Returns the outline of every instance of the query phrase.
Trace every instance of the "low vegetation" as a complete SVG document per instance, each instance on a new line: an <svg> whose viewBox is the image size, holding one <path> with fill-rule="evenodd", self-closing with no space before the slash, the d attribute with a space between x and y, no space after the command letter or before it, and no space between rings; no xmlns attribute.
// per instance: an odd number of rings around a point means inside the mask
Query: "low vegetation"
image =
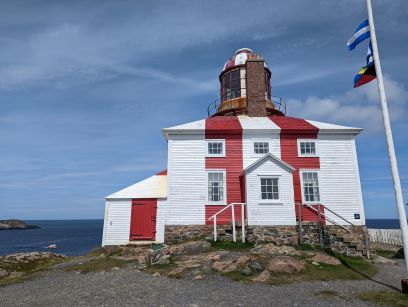
<svg viewBox="0 0 408 307"><path fill-rule="evenodd" d="M403 259L404 257L404 253L402 248L397 251L392 250L376 249L373 250L373 253L380 256L390 259Z"/></svg>
<svg viewBox="0 0 408 307"><path fill-rule="evenodd" d="M242 251L248 251L254 247L254 243L244 242L246 243L241 242L221 241L210 241L211 246L213 249L220 250Z"/></svg>
<svg viewBox="0 0 408 307"><path fill-rule="evenodd" d="M370 291L360 292L356 294L356 297L366 302L376 305L382 306L386 306L407 307L408 305L408 295L400 292L387 290L381 290L377 291Z"/></svg>
<svg viewBox="0 0 408 307"><path fill-rule="evenodd" d="M83 273L98 272L105 271L117 268L124 268L128 266L129 262L124 260L118 259L113 258L109 256L106 256L97 258L88 261L67 267L65 271L80 271L78 272Z"/></svg>
<svg viewBox="0 0 408 307"><path fill-rule="evenodd" d="M0 286L24 281L34 276L39 273L48 269L53 265L67 261L68 258L60 255L49 253L38 253L34 252L32 253L25 253L12 255L8 256L4 256L0 257Z"/></svg>

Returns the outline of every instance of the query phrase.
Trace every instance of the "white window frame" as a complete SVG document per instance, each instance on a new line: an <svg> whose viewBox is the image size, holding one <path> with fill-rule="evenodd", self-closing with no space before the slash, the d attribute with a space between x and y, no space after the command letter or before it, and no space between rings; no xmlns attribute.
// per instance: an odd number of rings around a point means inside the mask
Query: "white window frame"
<svg viewBox="0 0 408 307"><path fill-rule="evenodd" d="M227 187L226 169L207 169L206 172L206 204L211 205L226 205L227 203L227 198L226 200L227 192L226 194ZM223 201L216 202L212 201L209 200L209 194L208 190L209 186L209 182L208 178L209 176L208 174L212 172L224 173L223 174L224 183L223 190Z"/></svg>
<svg viewBox="0 0 408 307"><path fill-rule="evenodd" d="M265 155L269 153L271 153L271 142L269 140L263 139L256 139L251 142L252 149L251 147L252 156L260 157ZM268 143L268 152L266 153L255 153L255 143Z"/></svg>
<svg viewBox="0 0 408 307"><path fill-rule="evenodd" d="M298 157L318 157L318 143L317 139L298 139L297 142L298 153ZM315 154L302 154L301 151L301 145L300 147L301 142L305 142L314 143L315 145Z"/></svg>
<svg viewBox="0 0 408 307"><path fill-rule="evenodd" d="M206 142L206 157L225 157L226 148L225 147L225 139L207 139ZM222 143L222 152L219 154L213 154L209 153L209 143L212 143L210 142L221 143Z"/></svg>
<svg viewBox="0 0 408 307"><path fill-rule="evenodd" d="M259 200L259 204L267 204L282 205L283 203L281 199L281 175L274 175L258 174L258 190ZM261 183L261 179L278 179L278 194L279 198L277 199L262 199Z"/></svg>
<svg viewBox="0 0 408 307"><path fill-rule="evenodd" d="M301 169L303 170L299 170L299 174L301 187L302 198L302 202L308 204L322 204L322 187L320 177L320 171L316 169ZM303 174L303 173L312 172L317 173L318 184L319 190L319 201L306 201L306 198L304 193Z"/></svg>

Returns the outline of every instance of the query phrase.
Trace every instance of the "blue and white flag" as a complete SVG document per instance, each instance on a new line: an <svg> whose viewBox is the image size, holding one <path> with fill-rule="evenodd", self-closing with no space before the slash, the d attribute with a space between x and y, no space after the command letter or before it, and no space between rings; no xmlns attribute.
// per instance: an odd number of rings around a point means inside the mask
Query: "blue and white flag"
<svg viewBox="0 0 408 307"><path fill-rule="evenodd" d="M372 47L372 44L370 39L370 42L368 46L366 61L367 61L367 66L375 64L374 63Z"/></svg>
<svg viewBox="0 0 408 307"><path fill-rule="evenodd" d="M347 46L349 50L353 50L357 45L366 39L370 37L369 25L368 20L366 20L360 24L356 30L354 34L347 43Z"/></svg>

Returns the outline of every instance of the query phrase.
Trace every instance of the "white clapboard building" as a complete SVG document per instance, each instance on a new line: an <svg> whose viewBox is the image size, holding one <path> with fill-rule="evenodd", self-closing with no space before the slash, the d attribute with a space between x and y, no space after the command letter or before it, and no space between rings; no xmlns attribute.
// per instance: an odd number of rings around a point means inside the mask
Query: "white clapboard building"
<svg viewBox="0 0 408 307"><path fill-rule="evenodd" d="M120 245L142 242L153 242L160 243L177 238L188 238L213 231L214 218L217 226L243 221L245 226L272 227L295 226L299 222L316 222L320 211L323 224L353 225L365 225L365 220L356 151L355 138L363 129L331 124L287 116L285 102L280 98L271 96L270 78L272 73L260 56L245 48L237 51L235 55L227 61L220 75L220 101L209 106L207 118L162 130L168 145L168 161L166 170L106 197L103 245Z"/></svg>

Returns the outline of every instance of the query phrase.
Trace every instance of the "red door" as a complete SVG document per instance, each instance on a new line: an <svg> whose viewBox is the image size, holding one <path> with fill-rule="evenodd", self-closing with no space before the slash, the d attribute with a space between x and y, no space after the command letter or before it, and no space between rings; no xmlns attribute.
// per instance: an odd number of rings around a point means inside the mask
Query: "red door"
<svg viewBox="0 0 408 307"><path fill-rule="evenodd" d="M130 235L130 240L155 240L156 228L157 199L133 199L132 202L131 220Z"/></svg>

